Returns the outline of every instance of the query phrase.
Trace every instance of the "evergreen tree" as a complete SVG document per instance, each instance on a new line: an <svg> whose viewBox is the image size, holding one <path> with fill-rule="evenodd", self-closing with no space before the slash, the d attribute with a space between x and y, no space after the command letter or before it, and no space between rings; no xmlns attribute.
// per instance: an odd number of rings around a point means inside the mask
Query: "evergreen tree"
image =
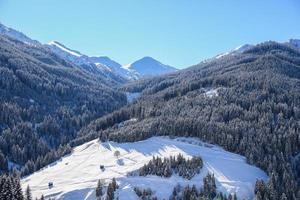
<svg viewBox="0 0 300 200"><path fill-rule="evenodd" d="M110 182L107 188L106 199L109 200L113 200L114 198L114 193L115 191L118 187L117 183L115 178L113 178L111 184Z"/></svg>
<svg viewBox="0 0 300 200"><path fill-rule="evenodd" d="M203 178L203 192L206 197L212 199L216 196L216 187L214 175L209 174Z"/></svg>
<svg viewBox="0 0 300 200"><path fill-rule="evenodd" d="M30 187L28 186L30 185L28 185L25 192L25 200L32 200L32 196Z"/></svg>
<svg viewBox="0 0 300 200"><path fill-rule="evenodd" d="M112 180L112 184L111 182L114 192L118 187L118 186L115 178L113 178Z"/></svg>
<svg viewBox="0 0 300 200"><path fill-rule="evenodd" d="M0 176L0 198L1 200L4 199L20 200L24 200L24 198L22 190L20 183L19 177L16 174L15 176L9 175L4 175Z"/></svg>
<svg viewBox="0 0 300 200"><path fill-rule="evenodd" d="M9 199L13 199L13 182L12 182L10 177L6 176L5 176L1 178L0 189L1 189L0 193L0 197L1 197L0 199L6 199L4 200Z"/></svg>
<svg viewBox="0 0 300 200"><path fill-rule="evenodd" d="M103 193L103 186L104 184L102 180L98 180L97 186L96 189L96 198L99 199L102 197Z"/></svg>
<svg viewBox="0 0 300 200"><path fill-rule="evenodd" d="M13 191L14 195L14 199L17 200L24 200L23 192L22 189L19 178L14 178L14 189Z"/></svg>
<svg viewBox="0 0 300 200"><path fill-rule="evenodd" d="M9 170L8 169L8 164L7 160L1 150L0 151L0 170L5 171Z"/></svg>
<svg viewBox="0 0 300 200"><path fill-rule="evenodd" d="M108 186L107 190L106 199L107 200L113 200L114 198L114 192L113 185L110 183Z"/></svg>

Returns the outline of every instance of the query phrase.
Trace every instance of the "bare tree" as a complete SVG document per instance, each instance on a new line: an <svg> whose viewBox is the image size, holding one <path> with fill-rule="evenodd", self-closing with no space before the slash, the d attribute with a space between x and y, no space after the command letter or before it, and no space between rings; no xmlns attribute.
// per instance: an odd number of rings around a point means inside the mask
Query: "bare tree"
<svg viewBox="0 0 300 200"><path fill-rule="evenodd" d="M114 152L114 156L118 159L119 159L120 153L121 152L117 150Z"/></svg>

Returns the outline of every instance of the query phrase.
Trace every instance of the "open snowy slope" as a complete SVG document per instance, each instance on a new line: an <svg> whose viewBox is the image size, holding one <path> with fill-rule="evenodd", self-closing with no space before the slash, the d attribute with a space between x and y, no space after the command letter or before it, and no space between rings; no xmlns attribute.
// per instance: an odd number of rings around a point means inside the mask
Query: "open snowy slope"
<svg viewBox="0 0 300 200"><path fill-rule="evenodd" d="M263 179L267 179L267 175L260 169L247 164L244 157L226 151L219 147L203 143L197 139L185 138L180 138L172 139L164 137L154 137L143 141L131 143L115 143L111 142L101 143L97 140L89 142L75 148L72 154L63 158L59 161L23 179L21 184L24 188L29 184L32 190L34 197L39 197L43 194L47 197L55 197L59 199L63 199L72 200L95 199L94 189L99 178L108 181L115 177L120 186L116 193L120 200L125 199L138 199L133 190L134 187L151 188L159 199L168 198L177 182L183 185L191 184L195 184L199 187L202 183L202 178L209 172L214 173L218 190L227 193L231 193L236 192L239 198L252 198L254 185L257 178ZM180 153L187 157L198 155L202 157L204 164L200 174L195 176L189 181L175 175L169 178L165 178L153 176L142 177L136 176L129 177L125 175L141 167L151 159L154 154L156 156L167 157L176 155ZM118 161L114 155L114 150L119 150L121 154ZM48 187L48 182L53 182L54 187L50 189ZM105 165L105 171L100 171L100 165Z"/></svg>

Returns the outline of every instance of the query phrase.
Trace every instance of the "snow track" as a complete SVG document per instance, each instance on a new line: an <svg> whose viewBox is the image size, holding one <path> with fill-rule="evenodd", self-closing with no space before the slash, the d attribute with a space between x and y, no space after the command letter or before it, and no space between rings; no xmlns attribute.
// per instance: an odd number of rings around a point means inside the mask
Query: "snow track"
<svg viewBox="0 0 300 200"><path fill-rule="evenodd" d="M116 193L120 200L137 199L137 197L133 190L134 187L147 188L151 188L155 193L159 199L168 198L174 188L178 183L182 185L194 185L201 186L203 177L209 172L214 174L218 190L228 194L235 192L239 198L251 199L253 196L253 189L257 178L266 180L269 177L261 170L253 166L247 164L244 157L226 151L219 147L201 142L200 140L189 138L180 138L172 139L165 137L153 137L147 140L131 143L116 143L112 142L100 143L97 139L89 142L75 148L71 154L35 173L21 180L24 190L29 183L34 197L39 197L43 194L46 197L54 197L58 199L71 200L95 200L95 196L94 189L96 186L98 179L103 179L108 183L114 176L121 187ZM125 175L138 169L151 160L153 156L170 157L168 156L182 154L186 157L196 156L201 156L204 162L204 166L200 173L189 180L184 179L176 175L166 178L154 176L141 177L137 176L131 177ZM117 149L121 153L119 160L113 155ZM48 187L48 182L53 182L54 187L50 189ZM104 165L105 169L103 172L100 168L100 165Z"/></svg>

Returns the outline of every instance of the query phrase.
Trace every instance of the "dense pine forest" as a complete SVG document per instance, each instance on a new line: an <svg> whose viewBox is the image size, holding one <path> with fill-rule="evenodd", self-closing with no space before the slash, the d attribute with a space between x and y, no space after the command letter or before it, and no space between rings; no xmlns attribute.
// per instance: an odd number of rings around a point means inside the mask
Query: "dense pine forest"
<svg viewBox="0 0 300 200"><path fill-rule="evenodd" d="M0 36L0 170L5 173L12 167L18 168L22 173L22 175L26 175L58 159L62 156L71 152L71 147L66 143L77 136L77 131L94 119L104 115L125 105L127 101L125 94L114 89L126 81L120 77L114 77L99 74L95 76L64 60L44 46L37 44L36 45L28 44L4 36Z"/></svg>
<svg viewBox="0 0 300 200"><path fill-rule="evenodd" d="M72 141L70 145L76 145L97 137L104 141L111 140L120 142L141 140L156 135L183 136L194 136L211 143L217 144L230 151L246 156L248 162L261 168L267 172L270 178L268 182L257 181L255 192L257 199L300 199L300 193L299 181L300 117L300 52L292 47L274 42L267 42L256 46L241 54L227 56L207 62L203 62L190 68L172 74L139 81L123 87L123 91L134 92L141 92L142 96L133 103L121 109L94 121L80 131L80 137ZM123 126L117 124L133 118L138 119ZM210 91L214 91L214 95L208 95Z"/></svg>
<svg viewBox="0 0 300 200"><path fill-rule="evenodd" d="M170 158L166 158L162 159L159 157L154 157L150 160L148 164L146 164L141 168L138 171L138 175L141 176L154 175L164 177L170 177L174 174L176 174L180 176L189 180L194 177L194 175L200 173L200 170L203 166L203 160L199 157L194 157L190 159L186 159L180 154L177 156L171 156Z"/></svg>

